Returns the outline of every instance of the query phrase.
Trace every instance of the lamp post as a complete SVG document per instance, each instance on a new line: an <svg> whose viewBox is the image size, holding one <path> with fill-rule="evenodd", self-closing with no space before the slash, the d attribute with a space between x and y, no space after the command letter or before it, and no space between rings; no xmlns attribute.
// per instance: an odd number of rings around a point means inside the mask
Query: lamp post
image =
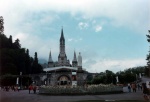
<svg viewBox="0 0 150 102"><path fill-rule="evenodd" d="M86 75L83 75L84 83L84 88L86 85Z"/></svg>
<svg viewBox="0 0 150 102"><path fill-rule="evenodd" d="M113 83L113 75L111 75L112 77L112 85Z"/></svg>
<svg viewBox="0 0 150 102"><path fill-rule="evenodd" d="M21 84L20 89L22 89L22 72L20 72Z"/></svg>
<svg viewBox="0 0 150 102"><path fill-rule="evenodd" d="M48 75L46 70L46 81L45 85L49 84L48 83Z"/></svg>
<svg viewBox="0 0 150 102"><path fill-rule="evenodd" d="M19 83L19 77L17 77L16 81L16 85L20 84Z"/></svg>

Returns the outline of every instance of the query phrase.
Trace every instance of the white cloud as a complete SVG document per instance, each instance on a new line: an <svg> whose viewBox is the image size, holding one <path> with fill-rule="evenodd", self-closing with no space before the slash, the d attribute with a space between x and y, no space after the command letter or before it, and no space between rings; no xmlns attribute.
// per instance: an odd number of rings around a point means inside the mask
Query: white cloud
<svg viewBox="0 0 150 102"><path fill-rule="evenodd" d="M85 65L86 70L88 70L90 72L104 72L106 70L110 70L114 72L116 72L122 70L122 71L127 68L131 68L139 66L145 66L146 64L146 60L144 59L133 59L117 60L112 60L108 59L98 60L99 59L95 60L87 59L89 60L85 60L83 61L83 65Z"/></svg>
<svg viewBox="0 0 150 102"><path fill-rule="evenodd" d="M24 41L28 39L29 35L27 35L29 34L20 33L16 34L13 38L14 38L13 41L17 39L20 39L18 40Z"/></svg>
<svg viewBox="0 0 150 102"><path fill-rule="evenodd" d="M80 21L78 25L80 29L85 29L89 26L88 23L81 22Z"/></svg>
<svg viewBox="0 0 150 102"><path fill-rule="evenodd" d="M4 23L5 31L4 31L7 36L12 35L14 39L19 38L23 47L29 48L30 52L30 53L33 57L35 51L39 52L38 53L38 56L43 58L43 57L48 59L50 48L52 49L53 58L57 58L58 53L59 49L57 40L52 39L44 40L39 37L36 33L29 31L34 31L38 30L33 27L38 25L47 23L48 22L52 23L55 19L56 20L60 19L58 15L64 13L71 14L73 18L74 17L79 16L81 16L77 18L82 18L82 20L81 19L77 20L84 21L85 22L79 22L78 27L81 29L85 29L89 27L89 23L87 23L90 19L92 22L93 26L100 24L101 26L97 26L95 29L97 32L102 30L103 25L97 21L99 18L104 18L108 19L110 24L114 26L126 26L136 30L143 30L148 31L146 30L150 28L150 19L149 21L150 15L149 16L150 12L149 8L150 6L150 1L148 0L93 0L76 0L72 1L68 0L63 0L62 2L59 0L19 0L0 0L0 16L4 16ZM136 59L131 60L106 60L98 61L100 60L85 61L85 63L88 62L94 62L88 66L87 67L89 71L94 72L95 70L100 71L102 71L106 69L110 69L116 70L116 68L121 68L121 69L130 67L138 65L145 63L142 59ZM82 40L82 38L76 39L69 38L68 41L73 41L77 42ZM40 13L46 13L46 15L43 14L40 19L39 17L38 19ZM26 29L30 32L26 33ZM86 55L89 57L89 54ZM97 20L93 20L93 19L97 19ZM34 18L31 17L36 17Z"/></svg>
<svg viewBox="0 0 150 102"><path fill-rule="evenodd" d="M48 59L49 53L51 48L52 56L54 58L54 62L55 61L59 52L57 51L59 51L59 47L55 47L59 45L57 41L53 39L43 40L39 37L38 36L24 33L19 33L17 34L12 38L16 39L19 38L20 42L22 47L28 48L31 56L34 57L34 53L37 52L38 54L38 58L43 58L43 59L47 58L46 60Z"/></svg>
<svg viewBox="0 0 150 102"><path fill-rule="evenodd" d="M98 32L102 30L102 26L98 25L95 27L95 32Z"/></svg>
<svg viewBox="0 0 150 102"><path fill-rule="evenodd" d="M68 40L69 42L73 40L74 39L70 38Z"/></svg>
<svg viewBox="0 0 150 102"><path fill-rule="evenodd" d="M96 20L94 20L93 19L92 24L95 24L96 22Z"/></svg>
<svg viewBox="0 0 150 102"><path fill-rule="evenodd" d="M104 17L110 20L109 23L116 26L126 26L132 29L139 30L143 30L147 31L148 28L149 30L150 24L150 19L149 21L150 15L150 9L149 11L150 1L148 0L131 0L133 1L127 0L111 0L113 1L107 0L77 0L73 1L67 0L63 0L62 2L58 0L43 0L45 1L37 0L12 0L14 1L1 0L0 3L0 15L2 15L5 19L5 28L8 29L7 32L9 32L11 28L12 29L17 30L15 27L25 19L31 19L27 17L29 17L36 14L40 12L47 12L47 14L54 13L52 14L57 14L66 13L66 12L75 16L79 15L84 19L90 20L92 19ZM48 17L47 16L40 20L41 23L50 22L59 17L55 16L52 16L52 15ZM80 22L79 25L80 29L82 29L88 27L88 23Z"/></svg>
<svg viewBox="0 0 150 102"><path fill-rule="evenodd" d="M68 42L73 42L71 41L78 42L84 40L81 38L76 39L74 38L70 38L69 37Z"/></svg>

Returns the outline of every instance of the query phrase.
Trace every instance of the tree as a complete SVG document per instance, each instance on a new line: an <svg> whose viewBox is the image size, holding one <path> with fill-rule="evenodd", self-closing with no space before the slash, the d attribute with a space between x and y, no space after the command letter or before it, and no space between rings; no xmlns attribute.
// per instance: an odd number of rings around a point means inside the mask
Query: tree
<svg viewBox="0 0 150 102"><path fill-rule="evenodd" d="M13 44L14 49L20 49L21 47L20 40L18 39L17 38Z"/></svg>
<svg viewBox="0 0 150 102"><path fill-rule="evenodd" d="M35 52L34 58L32 66L32 74L35 74L43 72L42 71L42 66L39 64L38 63L37 52Z"/></svg>
<svg viewBox="0 0 150 102"><path fill-rule="evenodd" d="M30 68L31 70L31 60L29 59L31 59L29 55L29 49L27 49L25 55L26 59L25 57L25 64L26 70L26 74L31 74Z"/></svg>
<svg viewBox="0 0 150 102"><path fill-rule="evenodd" d="M2 15L1 17L0 15L0 84L3 83L3 85L14 85L16 81L16 77L14 79L14 76L17 76L22 72L24 76L25 75L31 74L31 65L35 68L34 73L38 73L42 72L42 66L39 64L38 63L37 53L35 53L35 58L30 57L29 52L29 50L24 48L21 48L20 40L18 39L15 40L15 42L13 42L11 34L8 39L4 33L4 28L3 24L4 24ZM9 76L4 76L7 75ZM27 77L26 80L28 79Z"/></svg>
<svg viewBox="0 0 150 102"><path fill-rule="evenodd" d="M12 36L10 34L9 41L9 47L12 48L13 48Z"/></svg>
<svg viewBox="0 0 150 102"><path fill-rule="evenodd" d="M147 61L147 66L146 71L148 72L147 75L148 76L150 77L150 50L149 52L146 59ZM150 30L148 30L149 34L145 36L147 36L147 40L150 44Z"/></svg>
<svg viewBox="0 0 150 102"><path fill-rule="evenodd" d="M0 16L0 34L1 34L5 33L3 32L4 30L4 25L3 27L4 21L3 23L3 18L4 17Z"/></svg>

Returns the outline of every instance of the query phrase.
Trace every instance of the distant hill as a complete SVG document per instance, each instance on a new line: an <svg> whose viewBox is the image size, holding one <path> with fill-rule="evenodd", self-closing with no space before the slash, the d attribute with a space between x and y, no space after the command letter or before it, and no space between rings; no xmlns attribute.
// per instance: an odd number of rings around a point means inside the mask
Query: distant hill
<svg viewBox="0 0 150 102"><path fill-rule="evenodd" d="M48 61L44 59L40 58L38 60L40 64L48 63Z"/></svg>

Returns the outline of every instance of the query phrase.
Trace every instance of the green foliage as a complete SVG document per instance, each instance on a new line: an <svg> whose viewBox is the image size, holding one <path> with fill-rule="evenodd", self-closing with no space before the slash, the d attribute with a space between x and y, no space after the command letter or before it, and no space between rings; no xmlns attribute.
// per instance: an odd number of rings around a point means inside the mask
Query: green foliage
<svg viewBox="0 0 150 102"><path fill-rule="evenodd" d="M95 77L94 79L93 77L92 84L100 84L101 82L101 77Z"/></svg>
<svg viewBox="0 0 150 102"><path fill-rule="evenodd" d="M146 59L147 61L147 66L145 71L146 73L145 72L146 76L149 76L150 78L150 50L149 52ZM150 44L150 30L148 30L149 34L145 36L147 36L147 40Z"/></svg>
<svg viewBox="0 0 150 102"><path fill-rule="evenodd" d="M34 61L33 59L32 69L31 73L34 74L41 73L42 71L42 66L39 64L38 63L37 52L35 52Z"/></svg>
<svg viewBox="0 0 150 102"><path fill-rule="evenodd" d="M4 29L3 24L3 19L4 18L0 17L0 73L1 71L0 75L10 74L15 75L19 75L19 74L21 71L23 75L26 75L34 73L38 73L42 72L42 68L39 64L38 61L37 54L36 52L34 60L33 58L29 56L29 52L28 48L27 51L25 48L21 48L20 40L18 39L17 39L13 42L12 43L12 38L11 34L9 38L7 38L5 34L3 34ZM35 70L32 70L33 69Z"/></svg>
<svg viewBox="0 0 150 102"><path fill-rule="evenodd" d="M2 15L1 17L0 15L0 34L3 34L4 28L3 23L4 25L3 19Z"/></svg>
<svg viewBox="0 0 150 102"><path fill-rule="evenodd" d="M7 75L3 75L1 78L0 83L3 87L4 86L16 85L16 78L18 77L14 76L10 75L12 74L5 74Z"/></svg>
<svg viewBox="0 0 150 102"><path fill-rule="evenodd" d="M17 77L19 78L19 85L21 85L21 81L23 86L27 86L31 84L32 82L31 78L28 76L20 76L16 75L6 74L7 75L3 75L0 79L0 84L3 86L9 86L16 85Z"/></svg>
<svg viewBox="0 0 150 102"><path fill-rule="evenodd" d="M14 44L13 42L12 44L12 36L9 37L11 38L7 38L4 34L0 34L0 40L1 38L0 43L1 43L0 50L1 51L0 58L1 63L0 64L0 73L1 71L0 75L10 74L17 75L21 72L24 74L30 74L34 73L33 74L42 72L42 67L38 62L37 54L36 52L34 60L33 58L29 56L29 52L28 48L27 51L25 48L21 48L19 41L19 39L15 40Z"/></svg>
<svg viewBox="0 0 150 102"><path fill-rule="evenodd" d="M139 73L145 73L145 68L147 67L143 66L140 66L142 67L138 67L130 68L126 70L117 72L116 74L111 71L107 70L105 72L101 72L94 77L92 79L90 84L98 84L102 83L105 84L109 84L114 83L112 84L117 84L116 82L116 78L118 75L119 83L124 84L125 84L136 81L139 79Z"/></svg>

